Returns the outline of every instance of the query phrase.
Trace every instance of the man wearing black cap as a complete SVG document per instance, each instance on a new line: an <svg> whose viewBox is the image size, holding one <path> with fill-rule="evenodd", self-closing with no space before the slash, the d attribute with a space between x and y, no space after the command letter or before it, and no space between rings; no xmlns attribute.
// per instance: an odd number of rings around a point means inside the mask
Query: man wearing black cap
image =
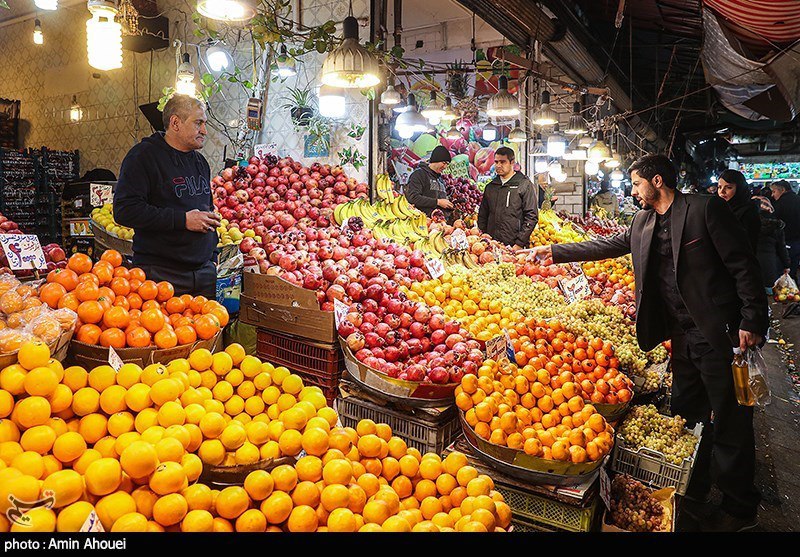
<svg viewBox="0 0 800 557"><path fill-rule="evenodd" d="M437 208L444 209L447 216L453 208L453 203L447 199L446 189L444 183L440 178L443 171L451 161L451 155L444 146L440 145L433 149L428 163L422 161L419 166L410 176L405 189L407 201L428 216Z"/></svg>

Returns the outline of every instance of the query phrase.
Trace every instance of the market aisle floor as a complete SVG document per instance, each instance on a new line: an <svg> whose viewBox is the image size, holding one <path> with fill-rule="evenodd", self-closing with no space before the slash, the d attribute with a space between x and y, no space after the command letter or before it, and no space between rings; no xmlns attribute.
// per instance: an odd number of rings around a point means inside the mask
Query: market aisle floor
<svg viewBox="0 0 800 557"><path fill-rule="evenodd" d="M800 351L800 317L774 321L772 336L775 341L783 339L786 344L771 342L765 345L763 353L769 369L768 379L773 395L773 402L764 410L756 409L755 424L757 458L756 469L756 483L763 497L759 511L760 523L756 530L766 532L779 532L800 531L800 395L794 388L790 373L797 364ZM679 515L678 530L696 531L697 527L690 517ZM786 306L772 304L773 316L781 316ZM721 495L716 489L713 495L715 503L720 501Z"/></svg>

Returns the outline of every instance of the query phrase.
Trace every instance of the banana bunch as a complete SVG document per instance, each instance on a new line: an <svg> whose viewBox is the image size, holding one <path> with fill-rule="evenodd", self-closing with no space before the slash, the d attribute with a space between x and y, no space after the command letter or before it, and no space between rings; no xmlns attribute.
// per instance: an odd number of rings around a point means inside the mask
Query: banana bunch
<svg viewBox="0 0 800 557"><path fill-rule="evenodd" d="M425 238L415 227L410 220L404 220L395 219L391 220L379 220L370 228L374 237L406 245L417 242Z"/></svg>
<svg viewBox="0 0 800 557"><path fill-rule="evenodd" d="M434 258L441 258L444 251L449 248L448 247L445 241L444 234L442 230L437 230L415 242L414 248L423 252L427 257Z"/></svg>
<svg viewBox="0 0 800 557"><path fill-rule="evenodd" d="M375 188L377 195L380 200L391 202L395 196L392 180L391 182L388 174L380 174L376 176Z"/></svg>
<svg viewBox="0 0 800 557"><path fill-rule="evenodd" d="M462 250L446 249L441 256L444 264L447 269L460 265L468 269L476 269L480 267L471 257L466 251Z"/></svg>
<svg viewBox="0 0 800 557"><path fill-rule="evenodd" d="M364 226L371 229L380 221L401 221L408 224L416 235L422 237L427 236L427 219L426 215L410 205L405 197L401 195L394 198L390 201L380 199L371 205L366 199L360 198L338 205L334 209L334 217L339 226L349 218L355 216L362 218Z"/></svg>

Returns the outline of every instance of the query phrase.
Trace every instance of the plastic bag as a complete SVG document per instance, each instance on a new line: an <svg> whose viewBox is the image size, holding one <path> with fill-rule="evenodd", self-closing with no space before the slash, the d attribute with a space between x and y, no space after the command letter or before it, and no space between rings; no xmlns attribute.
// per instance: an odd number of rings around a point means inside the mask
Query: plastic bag
<svg viewBox="0 0 800 557"><path fill-rule="evenodd" d="M755 347L747 350L747 358L749 377L749 385L755 399L755 404L760 407L765 407L771 403L771 392L767 380L767 367L760 348Z"/></svg>
<svg viewBox="0 0 800 557"><path fill-rule="evenodd" d="M800 301L798 298L800 295L800 291L797 284L789 274L782 274L774 283L772 291L775 301L784 303Z"/></svg>

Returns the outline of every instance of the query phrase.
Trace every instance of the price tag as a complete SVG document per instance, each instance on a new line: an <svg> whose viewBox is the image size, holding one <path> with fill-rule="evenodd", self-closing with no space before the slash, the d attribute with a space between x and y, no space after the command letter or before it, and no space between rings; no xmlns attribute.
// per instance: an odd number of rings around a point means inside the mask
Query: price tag
<svg viewBox="0 0 800 557"><path fill-rule="evenodd" d="M445 270L443 262L437 258L432 259L426 259L426 265L429 272L432 278L434 279L438 278L444 274Z"/></svg>
<svg viewBox="0 0 800 557"><path fill-rule="evenodd" d="M94 207L98 207L108 203L113 203L113 186L109 184L104 184L90 183L90 204Z"/></svg>
<svg viewBox="0 0 800 557"><path fill-rule="evenodd" d="M461 229L457 229L450 235L450 244L452 248L462 250L469 248L469 244L467 240L465 232Z"/></svg>
<svg viewBox="0 0 800 557"><path fill-rule="evenodd" d="M345 320L347 315L349 311L349 306L343 302L337 299L334 299L334 312L335 322L337 329L341 323Z"/></svg>
<svg viewBox="0 0 800 557"><path fill-rule="evenodd" d="M604 467L600 467L600 495L604 503L609 510L611 509L611 482L606 472Z"/></svg>
<svg viewBox="0 0 800 557"><path fill-rule="evenodd" d="M510 362L515 362L515 354L513 346L510 337L505 331L506 347L507 356Z"/></svg>
<svg viewBox="0 0 800 557"><path fill-rule="evenodd" d="M413 173L414 169L410 166L403 163L399 161L394 161L394 165L395 171L398 181L401 186L405 186L408 182L409 177Z"/></svg>
<svg viewBox="0 0 800 557"><path fill-rule="evenodd" d="M266 156L271 154L274 155L277 153L277 144L273 142L268 144L259 144L255 145L254 150L254 155L259 158L263 158Z"/></svg>
<svg viewBox="0 0 800 557"><path fill-rule="evenodd" d="M559 279L559 285L568 303L583 299L591 293L586 275L582 273L581 274L571 279Z"/></svg>
<svg viewBox="0 0 800 557"><path fill-rule="evenodd" d="M46 268L46 260L37 235L30 235L3 234L0 237L0 244L8 260L9 268L13 270L32 269L42 269Z"/></svg>
<svg viewBox="0 0 800 557"><path fill-rule="evenodd" d="M96 512L97 511L92 510L89 514L81 527L79 531L82 532L105 532L105 531Z"/></svg>
<svg viewBox="0 0 800 557"><path fill-rule="evenodd" d="M109 354L108 359L109 365L113 368L118 372L124 363L113 347L109 346Z"/></svg>
<svg viewBox="0 0 800 557"><path fill-rule="evenodd" d="M486 353L487 359L491 359L497 361L501 358L507 357L507 352L506 335L499 335L486 341Z"/></svg>
<svg viewBox="0 0 800 557"><path fill-rule="evenodd" d="M493 252L494 262L498 264L502 263L502 253L498 246L494 245L496 246L493 246Z"/></svg>

